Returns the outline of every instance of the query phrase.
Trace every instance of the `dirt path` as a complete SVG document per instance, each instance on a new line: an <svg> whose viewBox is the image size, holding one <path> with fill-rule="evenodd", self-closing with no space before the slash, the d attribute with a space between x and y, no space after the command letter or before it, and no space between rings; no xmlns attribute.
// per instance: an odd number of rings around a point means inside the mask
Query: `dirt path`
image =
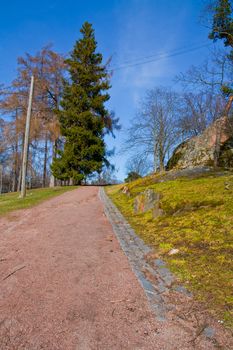
<svg viewBox="0 0 233 350"><path fill-rule="evenodd" d="M194 346L185 339L183 330L179 327L170 329L164 324L156 321L149 308L145 295L115 237L110 224L103 213L103 207L98 196L98 187L83 187L50 200L34 208L16 212L0 220L0 350L35 350L39 349L84 350L98 349L102 350L127 349L179 350L188 349L215 349L203 340Z"/></svg>

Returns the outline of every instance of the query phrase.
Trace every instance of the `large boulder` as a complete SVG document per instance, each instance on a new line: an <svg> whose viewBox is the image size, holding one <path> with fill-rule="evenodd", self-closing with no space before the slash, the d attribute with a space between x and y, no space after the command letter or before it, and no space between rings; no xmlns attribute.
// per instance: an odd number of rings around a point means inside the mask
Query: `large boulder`
<svg viewBox="0 0 233 350"><path fill-rule="evenodd" d="M230 136L228 132L228 120L226 117L222 117L209 126L202 134L194 137L181 143L175 150L167 165L167 170L175 169L179 169L192 168L198 166L213 166L216 155L216 151L218 143L220 146L220 151L218 157L219 166L230 167L233 165L233 161L232 157L233 153L233 141L230 142Z"/></svg>

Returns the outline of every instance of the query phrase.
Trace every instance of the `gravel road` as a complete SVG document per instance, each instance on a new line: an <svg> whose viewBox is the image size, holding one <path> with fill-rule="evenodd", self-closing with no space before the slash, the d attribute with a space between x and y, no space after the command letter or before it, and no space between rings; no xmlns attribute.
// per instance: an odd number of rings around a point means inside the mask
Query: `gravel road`
<svg viewBox="0 0 233 350"><path fill-rule="evenodd" d="M167 324L156 320L151 311L143 290L129 265L127 258L121 249L110 224L104 214L103 206L98 196L98 187L82 187L47 201L34 208L14 212L0 219L0 350L36 350L40 349L57 350L89 350L151 349L156 350L215 349L214 345L203 340L194 345L186 339L184 328L179 326L170 328Z"/></svg>

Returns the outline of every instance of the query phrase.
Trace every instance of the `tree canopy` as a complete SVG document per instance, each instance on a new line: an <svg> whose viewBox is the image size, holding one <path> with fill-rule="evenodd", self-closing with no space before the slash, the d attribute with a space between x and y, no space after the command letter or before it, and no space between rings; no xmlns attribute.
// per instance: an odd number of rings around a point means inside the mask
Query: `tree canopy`
<svg viewBox="0 0 233 350"><path fill-rule="evenodd" d="M215 5L214 8L214 13L213 18L212 29L209 35L209 38L214 40L223 39L224 41L225 46L229 46L233 47L233 25L232 10L232 6L231 1L227 0L218 0Z"/></svg>
<svg viewBox="0 0 233 350"><path fill-rule="evenodd" d="M231 48L228 58L233 62L233 19L232 2L229 0L218 0L215 5L213 9L214 10L212 22L212 26L211 31L209 35L209 38L215 41L219 39L223 40L225 46ZM222 90L225 95L232 95L233 91L232 86L228 85L223 85ZM229 101L232 103L232 100Z"/></svg>
<svg viewBox="0 0 233 350"><path fill-rule="evenodd" d="M80 30L82 37L75 44L70 57L65 61L67 65L69 74L69 79L65 80L63 97L61 101L61 107L58 114L61 129L61 133L65 140L63 149L59 151L59 157L53 160L52 171L55 177L63 180L72 179L78 183L94 172L101 172L103 165L108 164L106 148L104 140L104 134L109 131L112 131L114 119L110 112L106 109L105 104L110 97L107 91L110 89L109 75L106 67L102 63L102 54L96 52L97 44L91 23L85 22Z"/></svg>

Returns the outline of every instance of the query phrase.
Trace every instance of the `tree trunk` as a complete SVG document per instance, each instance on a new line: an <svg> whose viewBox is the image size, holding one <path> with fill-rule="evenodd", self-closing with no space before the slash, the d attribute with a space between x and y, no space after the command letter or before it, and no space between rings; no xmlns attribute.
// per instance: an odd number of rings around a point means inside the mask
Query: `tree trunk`
<svg viewBox="0 0 233 350"><path fill-rule="evenodd" d="M160 156L159 165L159 171L162 172L164 171L164 160L163 156Z"/></svg>
<svg viewBox="0 0 233 350"><path fill-rule="evenodd" d="M18 134L17 130L18 118L18 111L16 107L15 125L16 129L16 137L15 146L14 163L13 175L12 188L12 192L13 192L17 191L17 187L18 173L19 162L18 155Z"/></svg>
<svg viewBox="0 0 233 350"><path fill-rule="evenodd" d="M154 167L154 171L156 174L157 170L157 166L158 164L157 161L158 163L157 152L157 146L155 143L154 147L153 160L154 165L153 163Z"/></svg>
<svg viewBox="0 0 233 350"><path fill-rule="evenodd" d="M214 167L217 167L218 166L218 162L220 151L221 132L221 123L219 123L219 127L217 124L216 133L216 137L214 153Z"/></svg>
<svg viewBox="0 0 233 350"><path fill-rule="evenodd" d="M17 186L18 170L18 143L17 141L15 147L14 164L13 173L12 188L12 192L15 192L17 190Z"/></svg>
<svg viewBox="0 0 233 350"><path fill-rule="evenodd" d="M164 166L163 162L160 162L159 171L162 172L164 171Z"/></svg>
<svg viewBox="0 0 233 350"><path fill-rule="evenodd" d="M48 136L46 131L45 138L45 142L44 153L44 157L43 174L43 185L41 186L46 187L46 183L47 171L47 167L48 151Z"/></svg>
<svg viewBox="0 0 233 350"><path fill-rule="evenodd" d="M164 171L164 152L163 145L160 144L159 147L159 170L160 172Z"/></svg>
<svg viewBox="0 0 233 350"><path fill-rule="evenodd" d="M19 173L18 179L17 192L20 192L21 188L22 171L23 153L23 145L22 147L21 152L20 162ZM24 142L24 136L23 134L22 140L22 146L23 144Z"/></svg>
<svg viewBox="0 0 233 350"><path fill-rule="evenodd" d="M2 194L2 190L3 180L3 167L0 163L0 196Z"/></svg>
<svg viewBox="0 0 233 350"><path fill-rule="evenodd" d="M56 159L57 155L57 138L54 142L53 146L52 159ZM53 187L57 186L57 182L56 179L52 173L51 172L50 179L50 185L48 186Z"/></svg>
<svg viewBox="0 0 233 350"><path fill-rule="evenodd" d="M229 112L232 105L233 99L233 95L231 95L231 97L230 95L224 111L224 116L228 117Z"/></svg>
<svg viewBox="0 0 233 350"><path fill-rule="evenodd" d="M14 192L15 192L16 184L16 176L17 178L16 171L16 160L14 160L14 167L13 171L12 186L11 191Z"/></svg>
<svg viewBox="0 0 233 350"><path fill-rule="evenodd" d="M22 168L20 165L18 180L17 188L17 192L20 192L21 188L21 184L22 172Z"/></svg>

